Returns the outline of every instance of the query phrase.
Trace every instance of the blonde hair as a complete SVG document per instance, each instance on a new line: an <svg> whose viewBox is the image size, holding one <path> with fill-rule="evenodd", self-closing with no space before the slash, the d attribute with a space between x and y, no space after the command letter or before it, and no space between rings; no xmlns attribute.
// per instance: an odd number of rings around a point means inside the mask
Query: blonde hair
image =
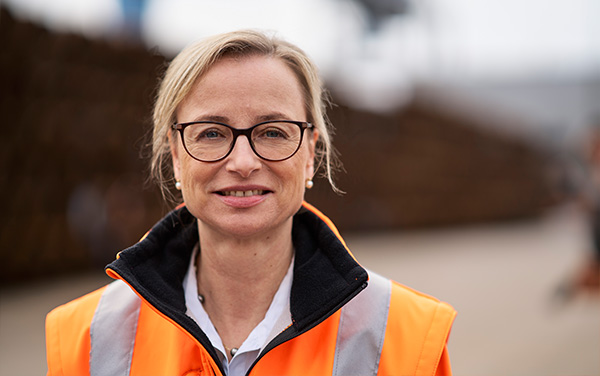
<svg viewBox="0 0 600 376"><path fill-rule="evenodd" d="M153 112L153 121L151 174L158 183L165 197L169 195L168 183L173 181L171 154L168 139L168 131L174 132L171 127L176 121L175 114L177 108L186 96L195 82L223 57L266 56L281 59L295 74L303 90L308 123L312 123L318 131L319 136L315 151L317 170L324 168L323 175L329 182L334 191L339 192L333 180L333 173L340 165L331 141L333 129L326 116L326 109L329 102L322 83L318 75L316 67L302 50L290 43L257 31L243 30L214 36L195 43L182 50L171 62L160 84Z"/></svg>

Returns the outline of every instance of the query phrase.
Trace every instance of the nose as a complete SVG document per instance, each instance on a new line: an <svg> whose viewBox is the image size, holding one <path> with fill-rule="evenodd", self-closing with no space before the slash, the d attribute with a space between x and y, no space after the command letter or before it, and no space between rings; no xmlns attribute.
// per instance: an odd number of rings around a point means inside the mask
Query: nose
<svg viewBox="0 0 600 376"><path fill-rule="evenodd" d="M255 171L261 168L262 164L259 157L254 153L247 137L245 136L239 136L235 142L234 147L230 154L226 159L226 170L230 172L235 172L246 178L250 176Z"/></svg>

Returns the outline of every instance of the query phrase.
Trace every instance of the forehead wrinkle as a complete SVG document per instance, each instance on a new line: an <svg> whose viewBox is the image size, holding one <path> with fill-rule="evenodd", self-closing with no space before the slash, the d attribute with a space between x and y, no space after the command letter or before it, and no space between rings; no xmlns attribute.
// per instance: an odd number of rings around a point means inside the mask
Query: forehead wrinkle
<svg viewBox="0 0 600 376"><path fill-rule="evenodd" d="M265 114L254 117L254 124L251 125L257 124L263 122L277 120L286 120L305 121L301 119L293 119L289 116L281 112L275 111L270 113ZM207 121L211 122L224 123L233 126L231 118L225 115L218 115L202 114L193 118L190 122L194 122Z"/></svg>
<svg viewBox="0 0 600 376"><path fill-rule="evenodd" d="M263 115L257 116L256 120L259 122L277 120L298 120L296 119L291 119L290 116L286 115L281 112L276 111Z"/></svg>
<svg viewBox="0 0 600 376"><path fill-rule="evenodd" d="M227 116L218 115L202 114L193 118L192 122L205 121L223 123L228 124L230 120Z"/></svg>

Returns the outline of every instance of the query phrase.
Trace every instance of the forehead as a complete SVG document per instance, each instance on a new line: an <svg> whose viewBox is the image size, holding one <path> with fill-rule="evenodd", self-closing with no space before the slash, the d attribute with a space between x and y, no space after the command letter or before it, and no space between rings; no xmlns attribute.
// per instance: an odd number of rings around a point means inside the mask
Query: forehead
<svg viewBox="0 0 600 376"><path fill-rule="evenodd" d="M254 117L267 115L266 112L275 111L282 113L295 120L305 120L304 102L301 85L292 69L280 58L265 56L252 55L241 57L225 57L217 61L201 76L193 84L190 91L178 107L177 115L179 122L197 120L205 116L225 116L230 117L249 116Z"/></svg>
<svg viewBox="0 0 600 376"><path fill-rule="evenodd" d="M236 87L242 87L245 85L251 85L262 86L269 85L274 88L292 90L297 89L299 83L293 70L280 58L260 55L250 55L246 56L224 57L215 62L205 73L196 80L194 86L199 85L208 86L215 84L220 87L225 88L229 85Z"/></svg>

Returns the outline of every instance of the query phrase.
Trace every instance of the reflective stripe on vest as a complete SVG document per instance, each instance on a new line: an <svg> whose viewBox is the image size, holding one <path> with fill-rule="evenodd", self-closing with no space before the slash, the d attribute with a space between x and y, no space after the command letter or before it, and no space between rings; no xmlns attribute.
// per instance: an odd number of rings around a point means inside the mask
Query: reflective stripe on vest
<svg viewBox="0 0 600 376"><path fill-rule="evenodd" d="M339 325L332 376L339 376L358 375L365 376L376 375L377 373L386 330L391 294L391 281L383 277L369 271L369 286L342 308Z"/></svg>
<svg viewBox="0 0 600 376"><path fill-rule="evenodd" d="M358 375L365 376L377 374L386 329L391 293L391 282L387 279L369 271L369 286L341 309L332 375L337 376ZM141 300L122 280L117 280L108 285L100 300L90 327L91 348L90 355L90 376L129 375L131 366Z"/></svg>
<svg viewBox="0 0 600 376"><path fill-rule="evenodd" d="M93 318L90 329L91 348L90 353L90 376L99 376L129 375L131 364L141 300L123 281L118 280L109 284L101 297Z"/></svg>

